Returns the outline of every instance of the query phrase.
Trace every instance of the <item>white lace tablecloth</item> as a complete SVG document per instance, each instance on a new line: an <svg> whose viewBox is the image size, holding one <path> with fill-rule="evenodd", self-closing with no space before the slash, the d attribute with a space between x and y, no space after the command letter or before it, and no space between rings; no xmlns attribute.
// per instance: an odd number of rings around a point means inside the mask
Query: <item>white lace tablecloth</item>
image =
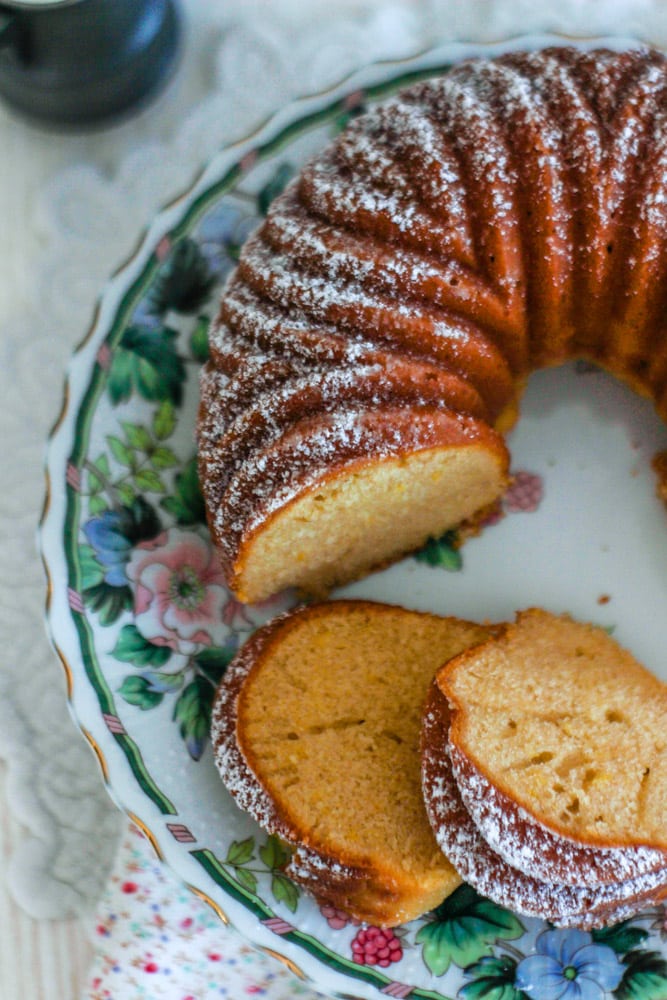
<svg viewBox="0 0 667 1000"><path fill-rule="evenodd" d="M0 157L4 148L3 130L15 139L20 129L26 153L54 166L37 198L27 204L19 163L8 177L0 164L0 213L5 221L4 271L0 273L0 379L2 460L0 578L0 755L7 763L6 804L26 831L7 866L7 883L16 901L35 918L55 918L88 913L100 902L124 823L106 796L94 761L68 718L63 679L41 625L46 586L33 542L44 491L42 467L44 444L62 399L62 378L70 352L85 333L105 278L127 257L154 210L186 185L215 149L245 134L291 98L323 89L367 61L411 54L445 39L495 40L523 32L562 31L572 35L608 34L633 35L667 46L667 9L661 0L539 2L535 0L344 2L277 0L215 3L190 0L184 3L187 33L180 74L156 103L134 120L94 136L69 138L41 133L6 116L0 117ZM16 272L11 240L21 245L21 273ZM127 846L119 866L127 863Z"/></svg>

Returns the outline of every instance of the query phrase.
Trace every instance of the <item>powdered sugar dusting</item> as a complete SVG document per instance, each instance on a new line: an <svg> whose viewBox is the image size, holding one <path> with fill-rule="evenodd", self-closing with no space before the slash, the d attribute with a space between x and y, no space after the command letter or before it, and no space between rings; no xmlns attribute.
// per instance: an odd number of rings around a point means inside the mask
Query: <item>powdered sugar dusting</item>
<svg viewBox="0 0 667 1000"><path fill-rule="evenodd" d="M542 880L584 886L626 881L662 869L663 877L667 883L667 856L661 851L640 846L631 848L589 848L570 838L556 834L525 810L514 803L486 778L460 750L449 742L448 749L453 773L464 805L485 841L504 861L525 874Z"/></svg>
<svg viewBox="0 0 667 1000"><path fill-rule="evenodd" d="M574 926L586 929L604 925L641 909L643 905L667 892L665 869L621 882L593 887L583 887L543 881L518 871L492 850L472 820L462 801L447 749L448 741L449 715L446 699L433 684L425 712L422 735L422 776L427 813L439 845L462 877L481 893L501 905L518 912L547 919L560 926Z"/></svg>
<svg viewBox="0 0 667 1000"><path fill-rule="evenodd" d="M213 529L220 533L220 545L233 551L242 537L297 495L305 493L347 464L372 456L378 461L456 440L461 443L475 439L477 422L428 408L381 406L375 409L342 408L335 413L323 414L303 420L283 436L279 444L251 454L233 477L219 507L218 520Z"/></svg>
<svg viewBox="0 0 667 1000"><path fill-rule="evenodd" d="M238 701L242 688L257 658L275 630L280 625L281 617L254 634L246 643L228 668L216 694L212 715L211 736L215 762L226 787L241 809L247 812L266 830L291 843L295 840L295 832L280 815L275 804L250 767L242 752L237 739Z"/></svg>
<svg viewBox="0 0 667 1000"><path fill-rule="evenodd" d="M554 48L463 62L441 78L418 83L356 119L276 198L263 225L245 244L238 267L227 286L211 339L211 363L231 378L216 390L209 376L201 383L206 404L200 423L200 464L210 523L233 565L239 540L300 489L309 490L327 463L355 454L371 463L386 458L386 442L359 435L356 425L332 427L328 412L352 390L342 377L337 389L318 395L327 369L339 367L369 385L363 370L397 356L435 368L455 379L445 404L466 413L477 398L492 422L514 398L516 382L537 366L581 355L609 366L660 402L667 395L667 354L655 346L664 326L662 289L667 277L667 159L666 64L663 55L639 49L621 53ZM270 412L272 392L295 403L283 424ZM295 464L291 474L278 474L272 465L276 453ZM281 440L303 419L303 432L281 453ZM229 464L213 445L231 449ZM297 414L299 394L311 401Z"/></svg>
<svg viewBox="0 0 667 1000"><path fill-rule="evenodd" d="M408 366L398 361L385 367L378 364L346 366L283 377L279 383L272 380L257 387L247 408L237 411L238 383L232 383L211 404L213 434L201 433L200 454L203 460L213 462L222 457L223 461L215 485L222 493L233 476L241 470L244 462L260 452L271 448L286 431L306 415L335 413L339 408L363 404L375 410L383 404L401 402L405 404L441 406L443 402L443 384L439 379L416 379ZM220 401L226 399L230 418L223 434L217 434L221 426L216 409Z"/></svg>

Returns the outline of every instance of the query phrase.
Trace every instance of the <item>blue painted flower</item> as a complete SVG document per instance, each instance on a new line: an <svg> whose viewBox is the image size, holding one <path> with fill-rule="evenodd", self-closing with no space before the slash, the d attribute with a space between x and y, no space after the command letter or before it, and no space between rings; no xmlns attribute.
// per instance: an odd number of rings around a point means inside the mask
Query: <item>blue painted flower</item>
<svg viewBox="0 0 667 1000"><path fill-rule="evenodd" d="M83 527L85 535L93 549L97 560L104 570L104 581L111 587L122 587L130 584L125 570L134 545L143 540L154 537L161 529L160 523L152 507L141 497L137 497L129 507L125 506L115 509L109 509L88 520Z"/></svg>
<svg viewBox="0 0 667 1000"><path fill-rule="evenodd" d="M104 581L111 586L120 587L128 584L125 567L130 556L132 545L131 541L122 533L122 517L119 511L113 510L106 510L100 515L89 520L84 526L84 532L95 553L97 560L104 569Z"/></svg>
<svg viewBox="0 0 667 1000"><path fill-rule="evenodd" d="M608 992L618 987L623 975L624 967L613 950L608 946L593 943L591 935L581 930L549 930L540 934L536 941L536 953L522 960L516 970L515 987L523 992L532 1000L603 1000Z"/></svg>
<svg viewBox="0 0 667 1000"><path fill-rule="evenodd" d="M249 212L246 206L241 207L224 198L220 204L206 214L202 220L198 230L198 239L201 252L207 260L212 272L216 274L219 280L225 277L237 261L240 248L247 238L257 227L260 221L259 216Z"/></svg>

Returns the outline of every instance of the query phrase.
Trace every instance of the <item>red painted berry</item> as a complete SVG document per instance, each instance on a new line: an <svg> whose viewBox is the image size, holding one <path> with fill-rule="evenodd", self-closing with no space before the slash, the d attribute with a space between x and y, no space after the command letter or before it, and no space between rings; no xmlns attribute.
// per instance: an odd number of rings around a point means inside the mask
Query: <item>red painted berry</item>
<svg viewBox="0 0 667 1000"><path fill-rule="evenodd" d="M350 923L354 925L359 925L360 921L358 919L351 917L344 911L329 905L320 906L320 911L330 927L335 930L340 930Z"/></svg>
<svg viewBox="0 0 667 1000"><path fill-rule="evenodd" d="M381 967L386 967L393 963L401 960L403 956L403 951L401 942L392 929L382 929L374 926L370 926L359 931L352 942L352 951L353 959L357 964L366 965L377 965Z"/></svg>
<svg viewBox="0 0 667 1000"><path fill-rule="evenodd" d="M537 509L543 497L543 483L540 475L521 470L513 474L512 482L504 497L504 505L506 510L511 513L522 512L531 512Z"/></svg>

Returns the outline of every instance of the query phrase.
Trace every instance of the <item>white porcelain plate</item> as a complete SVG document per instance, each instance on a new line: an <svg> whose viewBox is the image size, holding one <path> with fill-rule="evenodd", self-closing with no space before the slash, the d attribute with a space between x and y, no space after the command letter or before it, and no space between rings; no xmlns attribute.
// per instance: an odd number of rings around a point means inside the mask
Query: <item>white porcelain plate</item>
<svg viewBox="0 0 667 1000"><path fill-rule="evenodd" d="M629 924L592 934L557 930L499 909L464 886L432 914L388 934L383 959L364 944L367 935L343 914L320 908L281 874L282 848L237 810L216 776L207 736L212 693L232 655L253 628L285 605L280 599L260 608L243 608L226 591L208 540L196 475L194 434L198 370L206 351L206 330L222 280L234 264L239 246L290 175L354 113L414 78L437 72L478 48L458 44L400 64L371 66L326 94L296 102L251 139L217 156L189 192L158 216L133 259L112 279L102 297L92 330L72 360L63 412L48 447L48 497L41 542L49 580L48 616L52 639L65 668L73 714L100 761L109 792L179 877L258 946L273 952L323 990L339 995L508 1000L550 997L664 998L667 994L667 926L663 908L645 911ZM340 592L476 619L507 620L518 609L535 604L598 622L667 681L667 513L656 495L652 458L667 445L667 431L644 402L597 370L577 365L541 373L530 381L517 430L510 436L515 483L482 533L458 547L454 536L431 542L422 553Z"/></svg>

